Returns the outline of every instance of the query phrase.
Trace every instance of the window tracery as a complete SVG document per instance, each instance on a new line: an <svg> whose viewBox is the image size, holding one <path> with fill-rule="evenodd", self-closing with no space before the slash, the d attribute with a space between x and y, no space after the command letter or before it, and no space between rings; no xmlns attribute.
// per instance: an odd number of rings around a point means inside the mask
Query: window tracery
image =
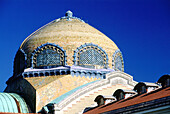
<svg viewBox="0 0 170 114"><path fill-rule="evenodd" d="M47 67L45 68L52 67L61 66L65 65L66 61L66 55L64 50L57 45L53 45L49 43L46 44L41 46L36 49L33 54L33 63L32 63L34 68L39 68L44 67L42 68Z"/></svg>
<svg viewBox="0 0 170 114"><path fill-rule="evenodd" d="M78 48L77 49L75 52L75 65L81 66L83 67L96 69L107 68L108 60L108 58L106 53L103 49L102 51L102 48L97 46L97 45L90 43L91 44L86 44L81 46Z"/></svg>
<svg viewBox="0 0 170 114"><path fill-rule="evenodd" d="M116 50L114 54L113 55L112 65L114 70L117 71L124 71L124 64L122 54L120 50Z"/></svg>

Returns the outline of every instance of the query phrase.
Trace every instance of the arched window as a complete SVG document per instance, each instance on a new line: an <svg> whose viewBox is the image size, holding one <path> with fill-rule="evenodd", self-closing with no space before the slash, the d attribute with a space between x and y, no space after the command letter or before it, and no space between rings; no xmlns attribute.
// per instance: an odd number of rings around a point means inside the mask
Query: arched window
<svg viewBox="0 0 170 114"><path fill-rule="evenodd" d="M62 66L65 65L66 61L66 56L65 52L62 48L57 45L52 44L48 43L46 44L45 44L39 47L34 51L33 56L33 63L32 63L34 68L49 68L58 66Z"/></svg>
<svg viewBox="0 0 170 114"><path fill-rule="evenodd" d="M125 94L124 90L120 89L118 89L114 92L113 96L116 97L117 100L121 100L125 98Z"/></svg>
<svg viewBox="0 0 170 114"><path fill-rule="evenodd" d="M124 64L122 54L120 51L121 50L116 50L114 54L113 55L112 65L114 70L117 71L124 71Z"/></svg>
<svg viewBox="0 0 170 114"><path fill-rule="evenodd" d="M170 87L170 75L166 74L167 75L164 75L161 77L160 78L158 81L158 83L160 83L161 84L163 88Z"/></svg>
<svg viewBox="0 0 170 114"><path fill-rule="evenodd" d="M91 44L85 44L81 46L75 51L74 58L75 65L82 66L82 67L91 68L98 69L107 68L108 61L108 57L105 51L100 47L94 44L90 43Z"/></svg>

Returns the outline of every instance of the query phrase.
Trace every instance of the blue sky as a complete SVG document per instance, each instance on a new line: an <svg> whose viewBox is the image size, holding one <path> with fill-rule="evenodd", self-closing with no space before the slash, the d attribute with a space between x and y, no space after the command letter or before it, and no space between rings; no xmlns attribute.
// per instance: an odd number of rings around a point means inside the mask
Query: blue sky
<svg viewBox="0 0 170 114"><path fill-rule="evenodd" d="M82 19L87 23L91 25L99 30L113 40L121 50L123 54L125 66L125 72L133 76L135 81L155 82L164 74L169 74L170 72L170 7L170 0L80 0L15 0L0 0L0 50L1 54L0 59L0 91L4 90L6 86L5 82L6 82L8 78L12 76L13 72L13 63L15 55L19 47L24 39L29 35L40 27L53 20L64 16L67 10L71 10L73 13L73 15Z"/></svg>

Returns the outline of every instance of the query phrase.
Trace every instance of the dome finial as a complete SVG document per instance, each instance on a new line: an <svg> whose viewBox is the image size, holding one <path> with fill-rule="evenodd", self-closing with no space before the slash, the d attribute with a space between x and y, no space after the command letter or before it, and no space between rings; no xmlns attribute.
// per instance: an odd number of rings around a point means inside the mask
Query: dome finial
<svg viewBox="0 0 170 114"><path fill-rule="evenodd" d="M69 10L68 10L65 15L67 17L72 17L73 13Z"/></svg>

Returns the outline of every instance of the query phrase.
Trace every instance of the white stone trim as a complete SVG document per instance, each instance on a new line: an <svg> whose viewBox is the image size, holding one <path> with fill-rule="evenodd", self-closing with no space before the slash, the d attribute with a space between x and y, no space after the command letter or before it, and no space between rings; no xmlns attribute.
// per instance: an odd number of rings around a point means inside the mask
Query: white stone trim
<svg viewBox="0 0 170 114"><path fill-rule="evenodd" d="M112 82L118 79L126 80L126 82L125 84L123 80L121 83L121 81L117 83L113 83L115 84L119 84L128 85L132 87L134 87L137 83L137 82L133 80L133 77L123 72L119 71L116 71L106 74L106 79L102 79L101 81L98 81L94 83L88 85L78 90L71 95L64 99L64 100L57 104L54 104L54 107L55 111L59 111L61 110L76 99L81 96L93 90L98 89L104 86L111 85L112 85Z"/></svg>

